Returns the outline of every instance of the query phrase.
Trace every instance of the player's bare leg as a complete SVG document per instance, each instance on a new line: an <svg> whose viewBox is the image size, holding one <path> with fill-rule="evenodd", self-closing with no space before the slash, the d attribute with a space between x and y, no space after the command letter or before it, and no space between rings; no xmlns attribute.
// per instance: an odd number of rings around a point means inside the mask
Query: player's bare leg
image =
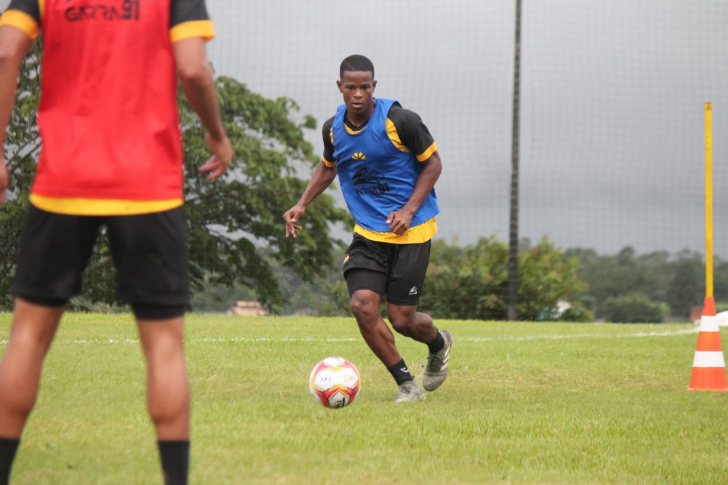
<svg viewBox="0 0 728 485"><path fill-rule="evenodd" d="M39 388L43 361L49 349L65 307L49 307L36 305L21 299L16 299L10 337L0 368L0 438L20 438L27 419L35 404Z"/></svg>
<svg viewBox="0 0 728 485"><path fill-rule="evenodd" d="M388 318L394 330L403 335L411 338L419 342L427 344L433 341L437 336L438 329L435 326L431 317L424 313L420 313L416 311L417 306L405 306L388 303L387 308Z"/></svg>
<svg viewBox="0 0 728 485"><path fill-rule="evenodd" d="M184 356L183 337L183 316L164 320L139 320L138 325L141 342L147 364L147 404L150 417L155 427L166 484L186 484L189 464L190 410L190 398L188 378Z"/></svg>
<svg viewBox="0 0 728 485"><path fill-rule="evenodd" d="M64 306L54 307L39 306L21 299L16 299L10 337L0 368L0 483L4 484L8 483L12 466L24 427L37 399L43 363L49 349L64 310Z"/></svg>
<svg viewBox="0 0 728 485"><path fill-rule="evenodd" d="M358 290L351 296L351 308L357 322L363 338L373 352L382 362L385 366L389 367L398 363L402 358L395 346L395 339L393 334L382 318L379 312L379 308L381 300L381 296L374 291L366 290Z"/></svg>
<svg viewBox="0 0 728 485"><path fill-rule="evenodd" d="M429 315L417 312L415 306L404 306L387 303L388 318L392 326L398 333L428 345L429 351L428 359L423 379L423 384L426 390L432 391L438 388L446 379L448 372L450 350L452 346L452 338L448 330L438 331Z"/></svg>
<svg viewBox="0 0 728 485"><path fill-rule="evenodd" d="M190 410L189 405L189 387L183 347L183 317L164 320L139 320L138 324L140 337L147 364L147 406L159 440L187 440L190 434L189 423Z"/></svg>
<svg viewBox="0 0 728 485"><path fill-rule="evenodd" d="M351 301L351 308L357 321L361 334L369 347L388 369L399 386L399 390L394 402L406 402L424 399L425 395L415 382L401 356L396 348L394 335L382 318L379 312L381 297L378 293L370 290L356 290L352 296Z"/></svg>

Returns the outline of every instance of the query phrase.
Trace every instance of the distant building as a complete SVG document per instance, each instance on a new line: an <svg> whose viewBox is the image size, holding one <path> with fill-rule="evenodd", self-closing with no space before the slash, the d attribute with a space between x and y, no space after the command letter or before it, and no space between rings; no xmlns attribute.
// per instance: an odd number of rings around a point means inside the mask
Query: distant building
<svg viewBox="0 0 728 485"><path fill-rule="evenodd" d="M235 305L227 311L227 315L248 316L262 316L267 314L259 302L255 301L237 301Z"/></svg>

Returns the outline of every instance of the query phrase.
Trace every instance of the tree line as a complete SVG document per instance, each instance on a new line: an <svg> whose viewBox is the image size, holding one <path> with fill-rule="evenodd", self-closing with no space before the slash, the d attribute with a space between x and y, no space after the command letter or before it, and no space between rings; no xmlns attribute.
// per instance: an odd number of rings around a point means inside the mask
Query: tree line
<svg viewBox="0 0 728 485"><path fill-rule="evenodd" d="M535 244L523 239L519 249L519 320L544 321L601 321L631 323L657 323L669 321L687 322L691 309L702 305L705 292L705 262L699 253L686 250L673 254L661 251L638 255L632 247L625 247L616 254L599 255L594 249L573 248L562 250L545 238ZM507 316L507 243L492 236L464 245L454 241L435 240L432 247L431 260L420 308L437 318L487 320L505 320ZM329 268L323 276L311 282L305 282L292 271L273 262L274 273L278 279L285 303L275 310L282 314L300 314L349 316L348 295L339 265ZM209 286L193 298L195 311L223 312L236 300L257 299L256 292L246 288ZM728 263L717 258L715 268L715 297L718 311L728 310ZM345 245L335 249L335 262L343 258Z"/></svg>
<svg viewBox="0 0 728 485"><path fill-rule="evenodd" d="M533 246L527 239L521 242L519 250L519 273L518 312L519 320L602 321L628 323L659 323L669 321L688 321L692 309L702 305L705 294L705 263L701 254L687 249L671 254L666 251L657 251L639 255L630 245L612 255L599 255L594 249L572 248L562 251L546 238ZM421 306L445 318L504 320L507 315L507 243L490 237L465 246L439 241L433 244L433 256ZM714 264L714 293L717 311L728 310L728 262L716 257Z"/></svg>

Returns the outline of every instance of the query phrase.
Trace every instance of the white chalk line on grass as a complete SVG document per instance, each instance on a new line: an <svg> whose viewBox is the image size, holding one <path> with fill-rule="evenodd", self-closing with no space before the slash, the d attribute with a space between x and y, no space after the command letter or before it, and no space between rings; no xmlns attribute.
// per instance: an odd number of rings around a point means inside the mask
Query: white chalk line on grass
<svg viewBox="0 0 728 485"><path fill-rule="evenodd" d="M486 341L519 341L542 340L559 340L589 338L604 338L608 339L627 338L642 338L675 336L698 333L699 328L675 331L651 332L640 332L629 334L587 334L545 335L516 336L506 337L472 337L458 338L458 340L475 341L475 342Z"/></svg>
<svg viewBox="0 0 728 485"><path fill-rule="evenodd" d="M564 334L491 337L460 337L456 336L456 340L468 342L517 341L551 340L584 339L598 338L603 339L664 337L677 336L697 333L700 328L682 330L654 332L641 332L626 334ZM253 343L262 342L266 343L311 342L333 342L337 343L344 342L360 342L361 338L303 338L289 337L273 338L263 337L257 338L241 337L199 338L194 337L185 339L187 343ZM139 339L126 338L122 339L109 338L107 339L59 339L54 342L55 345L62 344L90 345L113 344L139 344ZM0 344L4 345L8 343L8 339L2 339Z"/></svg>

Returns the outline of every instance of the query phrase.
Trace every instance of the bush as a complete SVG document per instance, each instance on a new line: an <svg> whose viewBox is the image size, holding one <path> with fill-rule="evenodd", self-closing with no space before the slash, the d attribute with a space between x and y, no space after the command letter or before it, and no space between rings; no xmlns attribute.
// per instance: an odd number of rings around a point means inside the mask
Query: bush
<svg viewBox="0 0 728 485"><path fill-rule="evenodd" d="M479 239L476 243L462 247L442 241L433 242L428 273L420 306L421 311L427 312L438 318L490 320L506 320L508 311L508 244L493 237ZM583 292L586 286L577 276L579 261L575 258L565 258L560 250L544 237L536 246L522 244L519 254L518 320L537 320L543 308L555 308L560 300L575 302L575 296ZM582 314L583 319L591 314Z"/></svg>
<svg viewBox="0 0 728 485"><path fill-rule="evenodd" d="M544 307L536 318L537 321L582 322L589 323L594 321L594 316L592 312L584 308L580 301L573 305L566 302L560 302L554 307Z"/></svg>
<svg viewBox="0 0 728 485"><path fill-rule="evenodd" d="M607 299L604 303L604 314L607 321L618 323L662 323L670 313L670 307L665 303L652 302L648 297L643 294L637 293L633 293Z"/></svg>
<svg viewBox="0 0 728 485"><path fill-rule="evenodd" d="M565 322L594 322L594 316L592 312L583 308L575 307L571 307L566 310L557 317L556 321Z"/></svg>

